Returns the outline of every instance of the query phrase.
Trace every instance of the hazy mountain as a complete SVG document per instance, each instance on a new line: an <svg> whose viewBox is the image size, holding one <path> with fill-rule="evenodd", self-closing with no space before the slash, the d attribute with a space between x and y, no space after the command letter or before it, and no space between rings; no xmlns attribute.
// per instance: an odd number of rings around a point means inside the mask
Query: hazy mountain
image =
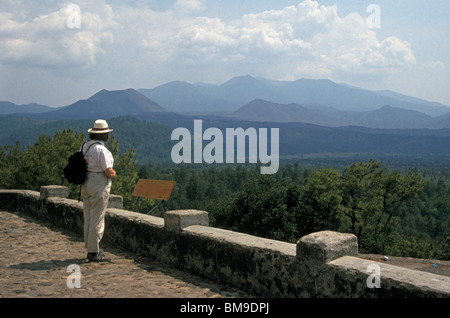
<svg viewBox="0 0 450 318"><path fill-rule="evenodd" d="M66 119L95 119L100 118L107 119L115 117L129 115L138 117L143 114L154 113L164 113L168 111L149 99L134 89L128 89L124 90L116 90L114 91L102 90L85 100L80 100L68 106L62 107L54 111L33 115L30 117L41 119L61 120Z"/></svg>
<svg viewBox="0 0 450 318"><path fill-rule="evenodd" d="M389 91L374 92L326 80L301 79L294 81L275 81L252 77L247 75L234 78L220 85L205 84L199 83L193 84L177 81L168 83L152 89L130 89L110 91L102 90L85 100L80 100L70 105L57 109L35 104L18 106L8 102L0 102L0 115L23 112L25 117L43 120L51 120L112 118L120 116L133 116L147 121L158 122L169 126L176 125L180 127L193 118L180 116L184 114L219 121L225 118L261 122L299 122L331 127L344 126L360 126L374 128L396 129L431 128L450 128L450 107L441 104L430 102Z"/></svg>
<svg viewBox="0 0 450 318"><path fill-rule="evenodd" d="M255 99L261 99L271 101L287 101L283 93L279 91L279 87L268 81L257 79L251 76L247 75L245 76L235 77L221 85L211 88L210 91L215 96L219 96L230 101L232 105L237 105L241 106Z"/></svg>
<svg viewBox="0 0 450 318"><path fill-rule="evenodd" d="M165 107L167 109L171 111L183 113L188 112L208 112L223 109L229 109L232 102L208 92L210 91L200 84L195 85L186 82L174 81L157 87L153 89L138 89L138 91L150 99Z"/></svg>
<svg viewBox="0 0 450 318"><path fill-rule="evenodd" d="M392 129L396 128L405 129L424 128L429 126L432 117L420 112L412 110L398 108L390 106L384 106L379 109L372 111L361 113L353 114L352 119L352 125L373 128L377 128Z"/></svg>
<svg viewBox="0 0 450 318"><path fill-rule="evenodd" d="M447 113L433 118L429 126L431 128L439 129L444 128L450 128L450 112Z"/></svg>
<svg viewBox="0 0 450 318"><path fill-rule="evenodd" d="M279 122L300 122L332 127L345 126L362 126L372 128L381 128L388 129L401 128L406 129L417 128L447 128L441 122L445 122L445 115L440 119L441 127L432 121L432 117L420 112L392 107L390 106L384 106L374 111L357 112L346 111L342 111L334 109L323 109L313 106L314 108L305 107L297 104L279 104L257 99L245 105L233 113L233 118L254 121Z"/></svg>
<svg viewBox="0 0 450 318"><path fill-rule="evenodd" d="M0 101L0 115L13 114L34 113L38 113L51 111L56 109L47 106L34 103L19 105L6 101Z"/></svg>
<svg viewBox="0 0 450 318"><path fill-rule="evenodd" d="M345 111L373 111L387 105L392 107L418 111L433 116L440 115L450 111L450 107L441 104L428 102L415 98L389 91L376 92L351 86L344 84L340 84L324 79L319 80L303 79L298 80L287 84L280 88L289 98L300 104L315 103Z"/></svg>
<svg viewBox="0 0 450 318"><path fill-rule="evenodd" d="M243 106L233 113L231 117L238 119L252 121L275 122L299 122L316 124L326 126L342 126L342 121L333 114L338 114L340 111L324 111L308 108L294 103L288 104L282 104L274 103L259 99L256 99Z"/></svg>
<svg viewBox="0 0 450 318"><path fill-rule="evenodd" d="M234 110L256 98L266 99L271 100L275 98L282 98L272 86L264 81L256 79L250 76L244 76L240 77L236 77L220 85L208 85L200 83L192 84L185 82L176 81L161 85L152 89L139 89L138 91L171 111L183 113L194 112L226 112Z"/></svg>
<svg viewBox="0 0 450 318"><path fill-rule="evenodd" d="M380 95L392 98L393 99L410 103L409 109L420 111L423 111L432 116L442 115L444 110L444 112L450 112L447 106L440 103L427 101L422 99L404 95L399 93L388 90L381 91L374 91L374 93ZM426 110L423 109L423 106L427 106Z"/></svg>
<svg viewBox="0 0 450 318"><path fill-rule="evenodd" d="M376 92L337 83L324 79L315 80L309 79L301 79L294 81L274 81L253 77L248 75L234 78L220 85L212 85L192 84L181 82L173 82L150 89L139 89L140 92L169 110L177 112L189 112L208 111L212 112L227 111L235 111L242 106L256 99L260 99L279 104L319 105L323 108L333 108L343 111L374 111L386 105L397 108L419 111L425 114L433 116L441 115L450 111L450 107L437 103L427 102L419 99L388 91Z"/></svg>
<svg viewBox="0 0 450 318"><path fill-rule="evenodd" d="M339 84L325 79L320 80L300 79L283 85L279 89L293 102L303 105L313 103L346 111L374 111L386 105L397 108L419 111L432 116L440 115L450 111L450 107L441 104L433 103L432 106L429 102L421 104L419 99L405 96L397 93L384 91L384 93L370 91L365 89L358 88L343 84Z"/></svg>

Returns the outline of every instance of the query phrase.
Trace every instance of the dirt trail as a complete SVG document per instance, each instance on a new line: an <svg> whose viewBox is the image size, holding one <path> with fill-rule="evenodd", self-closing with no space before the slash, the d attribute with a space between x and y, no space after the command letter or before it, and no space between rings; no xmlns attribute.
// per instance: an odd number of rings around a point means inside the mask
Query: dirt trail
<svg viewBox="0 0 450 318"><path fill-rule="evenodd" d="M404 257L387 256L388 260L383 260L383 255L371 254L359 254L359 258L381 262L397 266L415 270L427 272L431 273L450 277L450 261L437 260L423 259Z"/></svg>

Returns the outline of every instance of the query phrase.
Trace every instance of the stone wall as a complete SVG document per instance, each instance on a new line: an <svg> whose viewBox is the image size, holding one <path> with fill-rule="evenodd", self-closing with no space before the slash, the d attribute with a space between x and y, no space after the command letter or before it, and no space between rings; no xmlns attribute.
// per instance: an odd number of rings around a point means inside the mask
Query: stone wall
<svg viewBox="0 0 450 318"><path fill-rule="evenodd" d="M450 278L438 275L401 268L387 264L365 260L358 258L357 241L355 235L326 231L313 233L303 237L295 244L262 238L208 226L208 214L204 211L189 210L169 211L161 218L123 210L120 197L112 196L105 218L106 228L103 241L137 254L225 284L230 284L246 291L268 297L444 297L450 297ZM82 202L67 199L67 189L59 186L47 186L41 188L41 192L22 190L0 190L0 208L9 211L20 211L82 235L83 227Z"/></svg>

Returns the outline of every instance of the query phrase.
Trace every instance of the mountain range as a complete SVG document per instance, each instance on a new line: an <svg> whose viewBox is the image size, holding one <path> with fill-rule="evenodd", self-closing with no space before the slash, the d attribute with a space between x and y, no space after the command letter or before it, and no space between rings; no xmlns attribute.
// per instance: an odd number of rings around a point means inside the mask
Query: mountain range
<svg viewBox="0 0 450 318"><path fill-rule="evenodd" d="M214 85L198 83L194 84L177 81L172 82L150 89L137 89L141 93L170 111L183 113L190 112L232 112L256 99L263 100L278 104L289 104L294 103L310 108L331 109L360 112L365 111L374 111L386 105L397 108L419 111L431 116L442 115L450 111L448 106L404 95L390 91L371 91L343 84L339 84L326 79L315 80L311 79L301 79L294 81L273 81L257 78L248 75L234 78L220 85Z"/></svg>
<svg viewBox="0 0 450 318"><path fill-rule="evenodd" d="M391 129L398 129L433 128L433 129L446 128L450 128L450 113L433 117L424 113L418 111L398 108L386 105L376 110L359 112L355 111L345 111L336 109L310 108L302 106L298 104L278 104L258 99L256 99L233 112L231 116L237 119L252 121L293 122L297 122L308 123L331 127L350 126L360 126L372 128Z"/></svg>
<svg viewBox="0 0 450 318"><path fill-rule="evenodd" d="M185 127L192 131L194 119L203 119L203 130L210 126L222 129L234 127L280 128L280 157L285 158L302 158L310 156L368 155L373 154L428 157L447 162L450 155L450 107L441 104L425 101L388 91L373 92L325 80L300 80L292 82L278 82L244 76L235 78L221 85L193 84L182 82L171 82L150 90L132 89L110 91L103 89L87 99L82 99L70 105L56 108L33 104L20 106L7 102L0 102L0 145L12 145L17 141L23 144L33 143L38 134L48 134L66 128L84 132L93 120L100 118L111 120L117 128L117 138L119 142L138 150L138 157L150 160L156 156L162 160L170 160L171 130L177 127ZM25 124L29 129L23 130Z"/></svg>
<svg viewBox="0 0 450 318"><path fill-rule="evenodd" d="M4 115L16 113L16 114L25 113L35 113L48 112L54 110L53 108L35 103L26 104L22 105L18 105L11 102L5 101L0 101L0 115Z"/></svg>
<svg viewBox="0 0 450 318"><path fill-rule="evenodd" d="M87 99L83 99L64 107L54 108L33 104L18 106L8 102L0 102L0 115L17 113L34 118L48 120L110 118L129 115L141 118L165 118L181 114L211 118L212 116L237 120L276 122L295 122L310 123L329 127L348 126L360 126L372 128L393 129L399 128L404 129L429 128L433 129L450 128L450 107L441 104L403 95L390 91L371 91L335 83L329 80L319 80L301 79L289 82L273 81L246 76L241 76L232 79L220 85L215 85L198 83L194 84L178 81L167 83L151 89L130 89L112 91L102 90Z"/></svg>

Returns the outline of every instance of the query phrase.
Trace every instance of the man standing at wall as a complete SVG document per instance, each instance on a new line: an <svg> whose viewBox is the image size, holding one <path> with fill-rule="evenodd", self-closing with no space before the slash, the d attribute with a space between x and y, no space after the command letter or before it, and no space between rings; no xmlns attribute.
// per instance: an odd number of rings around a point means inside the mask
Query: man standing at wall
<svg viewBox="0 0 450 318"><path fill-rule="evenodd" d="M109 261L100 249L99 244L103 236L105 225L104 220L106 211L108 204L111 185L111 179L115 177L116 173L113 167L114 163L114 159L110 151L105 147L105 143L110 135L108 134L114 130L109 128L105 120L99 119L95 121L93 128L88 130L89 135L89 139L82 147L82 151L85 157L88 167L87 180L81 185L81 193L83 200L84 228L84 240L87 251L87 260L96 262Z"/></svg>

